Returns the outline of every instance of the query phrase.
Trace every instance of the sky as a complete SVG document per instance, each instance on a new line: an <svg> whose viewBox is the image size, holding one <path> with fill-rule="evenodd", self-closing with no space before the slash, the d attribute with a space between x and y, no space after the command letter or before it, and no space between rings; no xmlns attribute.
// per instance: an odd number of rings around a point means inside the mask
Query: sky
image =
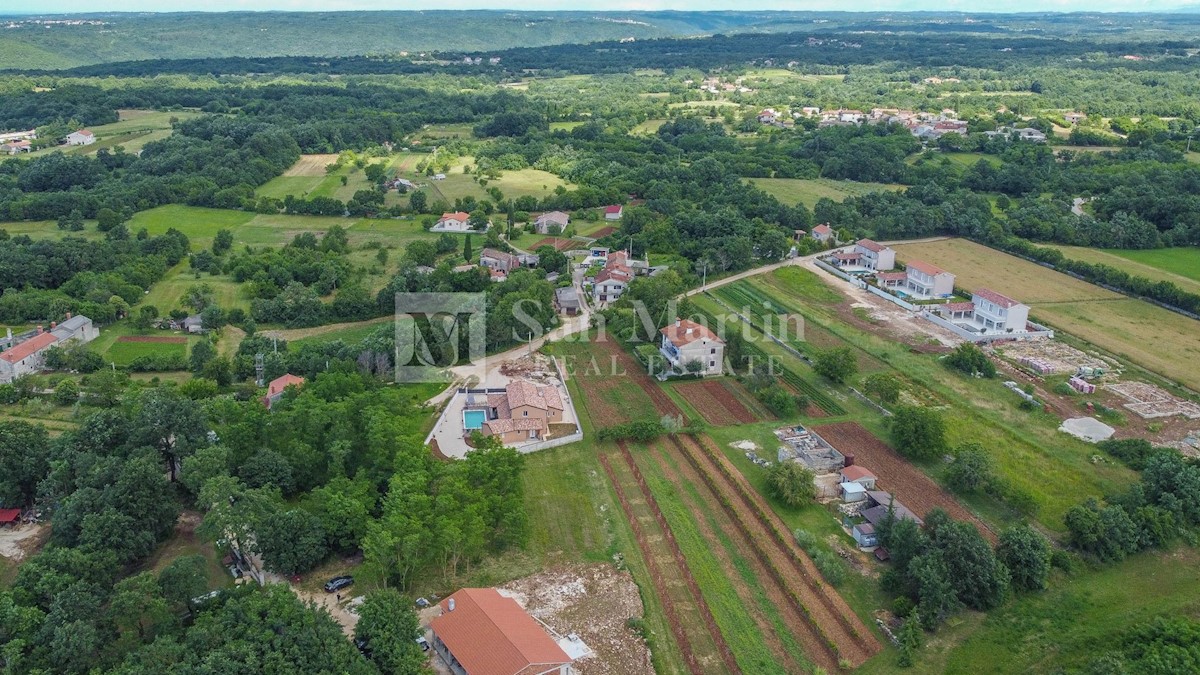
<svg viewBox="0 0 1200 675"><path fill-rule="evenodd" d="M0 14L107 12L226 11L289 11L460 9L581 10L682 10L695 11L718 10L844 10L881 11L948 10L971 12L1050 11L1163 11L1182 6L1196 7L1196 0L857 0L852 3L840 0L441 0L432 3L427 0L36 0L0 0Z"/></svg>

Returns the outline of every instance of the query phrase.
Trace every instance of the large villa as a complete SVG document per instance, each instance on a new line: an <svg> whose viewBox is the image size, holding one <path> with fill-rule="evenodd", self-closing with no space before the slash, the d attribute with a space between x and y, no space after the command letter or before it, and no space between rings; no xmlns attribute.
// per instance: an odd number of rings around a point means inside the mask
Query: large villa
<svg viewBox="0 0 1200 675"><path fill-rule="evenodd" d="M544 439L548 436L551 424L563 422L564 406L556 386L540 386L524 380L514 380L503 389L493 389L469 393L463 411L463 427L465 436L477 431L486 436L497 436L504 443Z"/></svg>

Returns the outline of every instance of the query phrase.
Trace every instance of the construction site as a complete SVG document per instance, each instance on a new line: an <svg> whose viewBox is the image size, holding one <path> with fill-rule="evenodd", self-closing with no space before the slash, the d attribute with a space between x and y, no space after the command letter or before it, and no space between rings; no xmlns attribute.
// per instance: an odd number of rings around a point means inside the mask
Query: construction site
<svg viewBox="0 0 1200 675"><path fill-rule="evenodd" d="M1152 419L1180 415L1188 419L1200 419L1200 404L1180 399L1154 385L1138 382L1109 383L1104 388L1117 394L1126 400L1123 407L1145 419Z"/></svg>

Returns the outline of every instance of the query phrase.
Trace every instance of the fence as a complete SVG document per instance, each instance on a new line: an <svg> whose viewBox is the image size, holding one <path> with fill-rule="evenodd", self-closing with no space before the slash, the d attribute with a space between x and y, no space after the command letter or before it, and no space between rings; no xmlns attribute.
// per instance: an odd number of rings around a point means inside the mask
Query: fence
<svg viewBox="0 0 1200 675"><path fill-rule="evenodd" d="M848 274L825 262L817 258L814 262L819 267L859 287L866 287L866 283L857 277Z"/></svg>
<svg viewBox="0 0 1200 675"><path fill-rule="evenodd" d="M515 446L516 450L521 453L529 453L561 446L582 440L584 436L581 430L576 433L553 439L525 445Z"/></svg>
<svg viewBox="0 0 1200 675"><path fill-rule="evenodd" d="M921 306L915 305L906 301L899 297L875 286L867 284L863 288L873 294L897 305L903 308L914 312L921 311Z"/></svg>
<svg viewBox="0 0 1200 675"><path fill-rule="evenodd" d="M849 390L854 396L877 410L886 417L890 417L893 413L878 403L872 400L863 393L853 387L849 387Z"/></svg>
<svg viewBox="0 0 1200 675"><path fill-rule="evenodd" d="M1054 338L1054 331L1048 327L1030 322L1038 330L1014 333L983 334L967 330L956 324L935 314L931 311L927 310L920 313L924 318L954 333L964 339L979 343L995 342L1005 340L1024 339L1038 337Z"/></svg>

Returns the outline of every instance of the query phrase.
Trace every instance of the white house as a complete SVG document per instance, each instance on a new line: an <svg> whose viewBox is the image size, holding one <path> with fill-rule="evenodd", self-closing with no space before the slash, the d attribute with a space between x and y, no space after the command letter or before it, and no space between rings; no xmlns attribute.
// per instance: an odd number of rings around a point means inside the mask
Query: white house
<svg viewBox="0 0 1200 675"><path fill-rule="evenodd" d="M833 236L833 230L829 224L821 224L814 227L809 235L814 239L822 243L830 241Z"/></svg>
<svg viewBox="0 0 1200 675"><path fill-rule="evenodd" d="M1002 294L986 289L979 289L972 293L972 303L974 307L974 322L981 325L986 332L1024 332L1028 322L1029 307Z"/></svg>
<svg viewBox="0 0 1200 675"><path fill-rule="evenodd" d="M767 124L772 124L776 122L780 116L778 112L772 108L768 108L763 110L758 114L757 118L760 123Z"/></svg>
<svg viewBox="0 0 1200 675"><path fill-rule="evenodd" d="M673 368L681 372L687 372L687 364L693 361L701 363L702 367L699 373L705 375L718 375L722 374L724 341L707 327L689 320L678 319L674 323L660 330L662 337L660 351Z"/></svg>
<svg viewBox="0 0 1200 675"><path fill-rule="evenodd" d="M70 146L77 146L90 145L96 141L94 134L90 130L82 129L66 135L66 144Z"/></svg>
<svg viewBox="0 0 1200 675"><path fill-rule="evenodd" d="M5 142L0 147L0 152L10 155L14 155L31 152L32 148L30 140L24 139Z"/></svg>
<svg viewBox="0 0 1200 675"><path fill-rule="evenodd" d="M955 281L955 275L936 266L919 260L913 260L906 263L906 288L911 294L922 297L939 297L952 294Z"/></svg>
<svg viewBox="0 0 1200 675"><path fill-rule="evenodd" d="M550 227L557 226L560 233L566 229L570 221L570 215L561 211L552 211L538 216L533 223L535 231L540 234L550 234Z"/></svg>
<svg viewBox="0 0 1200 675"><path fill-rule="evenodd" d="M461 212L444 213L431 229L434 232L447 232L468 233L475 232L478 230L473 229L470 223L470 213ZM484 226L484 231L488 228Z"/></svg>
<svg viewBox="0 0 1200 675"><path fill-rule="evenodd" d="M604 208L604 218L608 221L613 221L620 220L623 215L623 205L611 205Z"/></svg>
<svg viewBox="0 0 1200 675"><path fill-rule="evenodd" d="M39 325L35 334L24 341L0 353L0 383L9 383L20 377L38 372L43 367L45 354L49 347L74 341L85 343L92 341L98 336L98 332L90 319L84 316L72 316L68 313L66 320L60 324L50 323L51 331L46 331Z"/></svg>
<svg viewBox="0 0 1200 675"><path fill-rule="evenodd" d="M860 265L871 270L885 271L893 269L895 265L895 251L889 247L880 244L869 239L862 239L855 243L854 252L860 255Z"/></svg>
<svg viewBox="0 0 1200 675"><path fill-rule="evenodd" d="M840 473L841 482L846 483L856 483L861 485L868 490L874 490L877 478L871 471L860 465L854 464L841 468Z"/></svg>
<svg viewBox="0 0 1200 675"><path fill-rule="evenodd" d="M633 277L632 272L625 266L614 266L603 270L596 275L593 287L593 296L597 302L611 302L619 299L626 290Z"/></svg>

